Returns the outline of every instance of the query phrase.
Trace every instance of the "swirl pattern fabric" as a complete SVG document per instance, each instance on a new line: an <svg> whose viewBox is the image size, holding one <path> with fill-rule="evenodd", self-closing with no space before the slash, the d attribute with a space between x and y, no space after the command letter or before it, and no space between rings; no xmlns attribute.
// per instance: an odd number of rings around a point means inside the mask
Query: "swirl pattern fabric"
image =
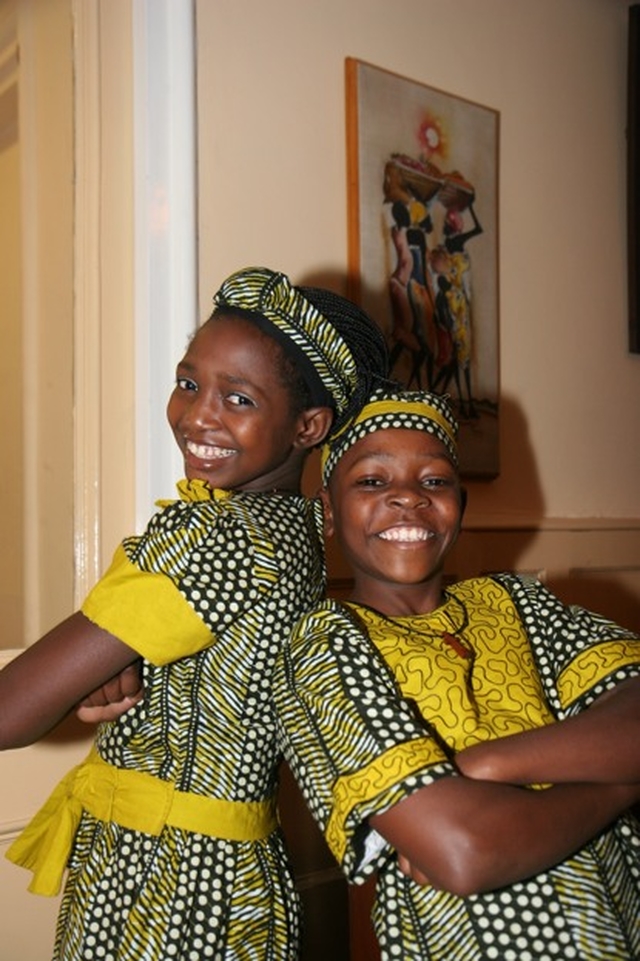
<svg viewBox="0 0 640 961"><path fill-rule="evenodd" d="M446 603L431 615L390 620L366 608L327 601L302 619L282 653L276 691L282 747L313 812L349 877L359 881L378 868L377 894L374 919L383 958L495 961L560 958L584 961L631 961L640 957L640 826L632 816L623 817L572 857L547 872L504 889L464 899L411 881L399 870L392 852L383 843L373 849L367 819L433 779L454 773L450 753L475 741L534 727L577 713L616 682L640 675L640 638L599 616L564 605L541 585L508 574L466 581L449 588ZM407 747L425 763L407 772L403 765ZM445 640L445 634L456 635L457 645Z"/></svg>

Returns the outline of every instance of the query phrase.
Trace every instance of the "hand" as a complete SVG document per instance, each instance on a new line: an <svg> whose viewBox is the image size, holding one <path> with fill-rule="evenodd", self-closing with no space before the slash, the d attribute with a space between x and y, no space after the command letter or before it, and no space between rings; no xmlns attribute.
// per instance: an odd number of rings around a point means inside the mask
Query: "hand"
<svg viewBox="0 0 640 961"><path fill-rule="evenodd" d="M144 697L144 690L141 681L138 663L134 663L83 699L76 709L76 716L83 722L93 724L116 720Z"/></svg>
<svg viewBox="0 0 640 961"><path fill-rule="evenodd" d="M405 857L398 853L398 865L403 873L417 883L423 886L431 886L431 883L427 877Z"/></svg>

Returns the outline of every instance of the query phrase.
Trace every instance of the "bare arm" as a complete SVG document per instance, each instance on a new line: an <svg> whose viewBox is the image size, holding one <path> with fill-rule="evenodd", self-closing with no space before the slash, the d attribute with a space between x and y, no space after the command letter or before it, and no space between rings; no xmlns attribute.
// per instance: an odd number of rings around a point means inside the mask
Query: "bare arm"
<svg viewBox="0 0 640 961"><path fill-rule="evenodd" d="M371 818L371 825L398 850L405 870L423 884L426 879L434 886L462 896L489 890L532 876L568 857L593 837L640 796L640 786L565 784L543 790L533 790L459 777L445 777L413 794L386 812Z"/></svg>
<svg viewBox="0 0 640 961"><path fill-rule="evenodd" d="M518 784L574 782L623 783L639 783L640 777L640 677L626 681L600 697L592 706L575 717L544 727L476 745L459 753L455 759L459 768L467 777Z"/></svg>
<svg viewBox="0 0 640 961"><path fill-rule="evenodd" d="M134 650L87 619L81 612L77 612L60 624L3 669L0 673L0 750L23 747L36 741L50 731L88 692L93 691L139 657Z"/></svg>

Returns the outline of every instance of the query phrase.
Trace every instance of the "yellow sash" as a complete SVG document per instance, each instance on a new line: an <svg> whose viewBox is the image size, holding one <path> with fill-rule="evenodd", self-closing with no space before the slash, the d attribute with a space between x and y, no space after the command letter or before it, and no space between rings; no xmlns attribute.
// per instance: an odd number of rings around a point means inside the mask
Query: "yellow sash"
<svg viewBox="0 0 640 961"><path fill-rule="evenodd" d="M6 852L7 859L32 871L34 876L28 889L34 894L57 895L83 809L104 822L114 822L126 828L158 837L165 825L214 837L237 841L254 841L265 837L278 826L275 799L259 802L238 802L205 797L177 790L173 784L146 773L113 767L92 750L87 759L68 773L58 785L43 806Z"/></svg>

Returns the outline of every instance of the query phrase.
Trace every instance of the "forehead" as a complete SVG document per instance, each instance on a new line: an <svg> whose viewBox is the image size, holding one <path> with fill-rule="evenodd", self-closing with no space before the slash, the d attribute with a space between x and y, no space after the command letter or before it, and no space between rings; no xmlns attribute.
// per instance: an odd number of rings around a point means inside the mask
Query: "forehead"
<svg viewBox="0 0 640 961"><path fill-rule="evenodd" d="M275 340L264 333L252 322L243 318L216 315L205 322L197 331L190 342L182 361L188 363L197 362L204 365L218 367L238 363L244 366L254 363L269 366L276 372L282 360L282 350Z"/></svg>
<svg viewBox="0 0 640 961"><path fill-rule="evenodd" d="M248 318L237 316L229 316L223 313L218 313L211 317L198 329L189 346L204 346L212 340L223 339L241 344L262 342L271 344L278 349L278 345L275 339L270 337Z"/></svg>

